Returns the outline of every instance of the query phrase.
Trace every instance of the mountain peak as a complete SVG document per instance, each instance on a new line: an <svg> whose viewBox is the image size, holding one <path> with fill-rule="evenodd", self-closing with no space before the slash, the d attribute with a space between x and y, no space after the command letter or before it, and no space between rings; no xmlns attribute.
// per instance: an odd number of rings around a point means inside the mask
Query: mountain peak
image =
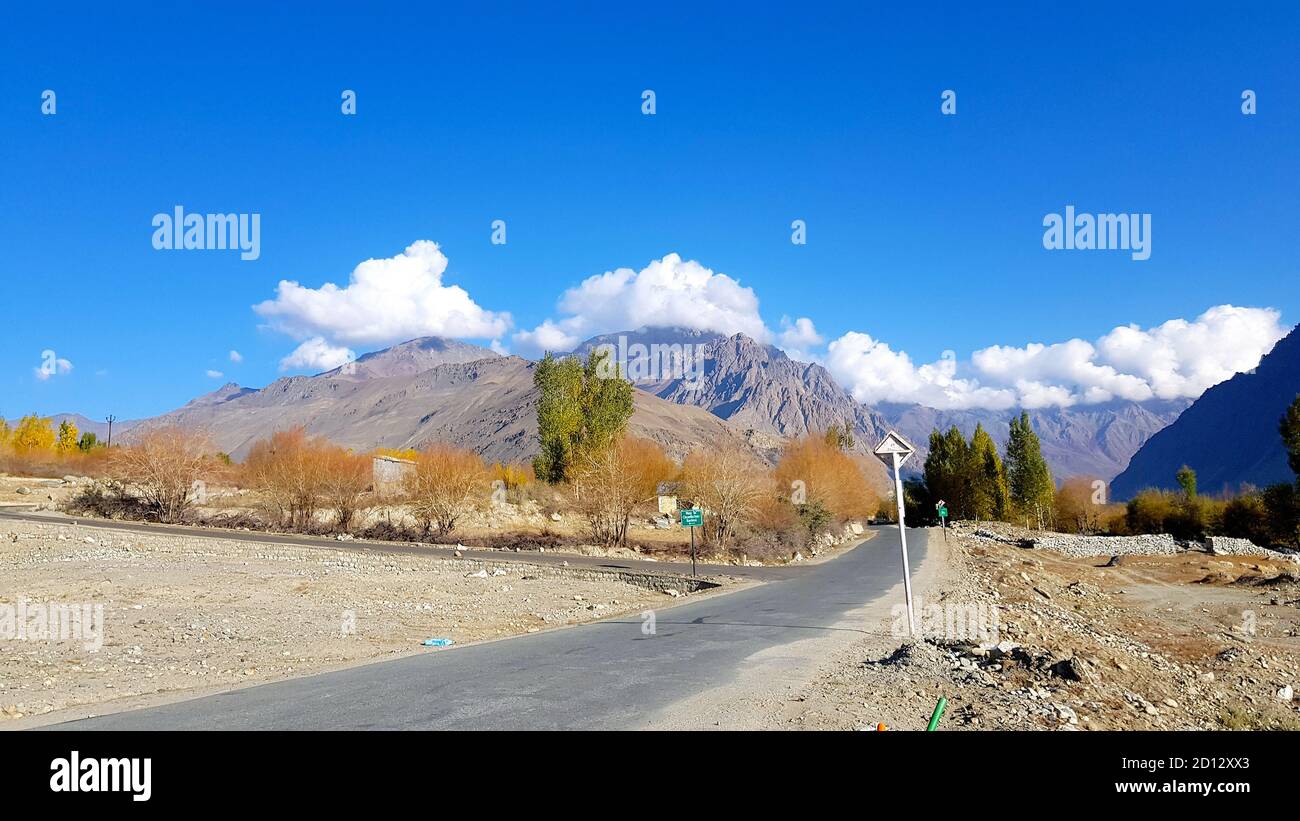
<svg viewBox="0 0 1300 821"><path fill-rule="evenodd" d="M459 364L484 359L496 358L500 355L485 347L436 336L426 336L405 341L383 349L363 354L354 361L322 374L326 376L361 380L397 376L412 376L445 364Z"/></svg>

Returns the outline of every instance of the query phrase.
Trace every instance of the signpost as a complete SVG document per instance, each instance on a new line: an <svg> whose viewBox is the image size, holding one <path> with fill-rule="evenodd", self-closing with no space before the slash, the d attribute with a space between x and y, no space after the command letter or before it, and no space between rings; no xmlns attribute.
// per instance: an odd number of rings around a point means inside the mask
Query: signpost
<svg viewBox="0 0 1300 821"><path fill-rule="evenodd" d="M701 527L703 518L701 509L696 508L680 510L681 524L689 529L691 541L692 576L696 576L696 548L695 543L694 528Z"/></svg>
<svg viewBox="0 0 1300 821"><path fill-rule="evenodd" d="M892 464L894 475L903 570L903 575L909 630L910 635L915 637L916 633L910 579L910 568L907 550L905 526L905 510L903 488L901 477L901 466L915 451L914 447L894 431L890 431L873 452L884 461Z"/></svg>
<svg viewBox="0 0 1300 821"><path fill-rule="evenodd" d="M941 520L941 526L946 527L946 520L948 516L948 509L944 500L941 500L936 503L936 510L937 514Z"/></svg>

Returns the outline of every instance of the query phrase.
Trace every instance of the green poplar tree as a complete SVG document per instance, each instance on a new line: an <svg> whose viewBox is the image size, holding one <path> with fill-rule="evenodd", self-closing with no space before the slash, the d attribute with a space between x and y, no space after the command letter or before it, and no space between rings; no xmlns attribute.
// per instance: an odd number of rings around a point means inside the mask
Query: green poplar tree
<svg viewBox="0 0 1300 821"><path fill-rule="evenodd" d="M1055 487L1050 471L1041 453L1041 445L1026 411L1011 420L1005 459L1010 499L1016 513L1035 518L1040 528L1050 519Z"/></svg>
<svg viewBox="0 0 1300 821"><path fill-rule="evenodd" d="M534 471L539 478L550 483L561 482L568 478L570 469L579 457L609 445L624 433L633 411L633 387L622 376L621 369L609 360L612 354L608 349L596 349L588 353L585 363L575 356L557 357L549 353L536 365L533 380L540 394L537 412L541 453L534 459Z"/></svg>

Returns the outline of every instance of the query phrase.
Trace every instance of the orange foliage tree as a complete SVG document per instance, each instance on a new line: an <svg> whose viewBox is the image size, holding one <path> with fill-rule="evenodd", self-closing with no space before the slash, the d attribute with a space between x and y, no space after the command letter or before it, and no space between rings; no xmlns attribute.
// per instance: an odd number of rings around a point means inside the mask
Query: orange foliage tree
<svg viewBox="0 0 1300 821"><path fill-rule="evenodd" d="M434 444L416 455L414 468L404 479L405 490L412 512L422 524L426 533L432 531L441 538L452 532L458 520L485 497L488 485L488 471L480 456L473 452L444 444Z"/></svg>

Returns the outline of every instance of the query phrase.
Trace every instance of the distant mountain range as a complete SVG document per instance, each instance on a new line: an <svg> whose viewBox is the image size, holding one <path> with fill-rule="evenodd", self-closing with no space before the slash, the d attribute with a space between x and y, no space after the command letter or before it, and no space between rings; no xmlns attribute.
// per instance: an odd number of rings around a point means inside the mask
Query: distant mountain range
<svg viewBox="0 0 1300 821"><path fill-rule="evenodd" d="M575 350L580 353L604 344L623 351L635 345L693 345L704 351L701 372L690 379L649 379L636 382L641 389L676 403L702 407L741 429L752 429L783 437L797 437L848 421L854 426L858 449L865 454L893 428L917 447L920 454L908 463L912 473L919 472L928 448L929 433L936 428L944 432L955 424L968 438L980 422L1000 447L1005 446L1011 417L1020 415L1021 409L945 411L914 404L883 404L873 408L855 401L821 365L796 362L775 346L761 344L742 334L728 336L677 329L645 328L630 332L592 337ZM1133 453L1153 434L1169 424L1190 404L1190 400L1155 400L1142 403L1123 401L1069 408L1036 409L1028 411L1047 460L1058 480L1078 475L1109 479L1124 469Z"/></svg>
<svg viewBox="0 0 1300 821"><path fill-rule="evenodd" d="M228 384L176 410L134 425L127 437L156 426L175 424L206 429L220 449L241 460L255 442L277 431L303 425L308 432L356 449L419 447L434 441L445 441L477 451L490 461L528 460L537 451L536 392L533 385L533 362L439 339L416 339L357 359L354 368L346 366L319 375L282 378L259 390ZM681 456L700 443L741 438L716 417L698 408L677 406L638 391L630 432L660 442L670 454Z"/></svg>
<svg viewBox="0 0 1300 821"><path fill-rule="evenodd" d="M1185 464L1196 470L1201 493L1235 492L1247 484L1258 487L1295 480L1287 464L1286 455L1278 429L1279 420L1300 392L1300 330L1294 329L1263 357L1254 372L1238 374L1206 391L1176 421L1154 435L1134 454L1127 468L1111 482L1112 497L1125 500L1144 488L1174 488L1176 472Z"/></svg>
<svg viewBox="0 0 1300 821"><path fill-rule="evenodd" d="M537 450L533 362L457 341L426 336L368 354L344 366L318 375L281 378L260 390L231 383L158 417L115 425L125 438L153 426L175 423L206 428L223 451L241 459L255 441L296 425L352 448L418 447L435 440L472 448L491 461L528 460ZM896 429L922 451L910 466L920 470L931 429L956 426L969 436L979 422L1000 445L1005 443L1009 422L1019 409L945 411L917 405L868 406L854 400L820 364L794 361L781 350L739 333L731 336L674 328L646 328L591 338L575 349L579 354L604 343L625 351L635 345L677 346L692 357L684 373L640 373L631 433L658 441L677 458L698 447L736 440L770 462L778 455L781 442L847 422L854 427L857 453L865 456L889 429ZM1114 402L1099 405L1029 411L1056 479L1079 475L1110 479L1125 468L1133 454L1156 433L1179 417L1188 401ZM101 424L77 418L78 427L100 433ZM883 479L883 468L866 459L874 478Z"/></svg>

